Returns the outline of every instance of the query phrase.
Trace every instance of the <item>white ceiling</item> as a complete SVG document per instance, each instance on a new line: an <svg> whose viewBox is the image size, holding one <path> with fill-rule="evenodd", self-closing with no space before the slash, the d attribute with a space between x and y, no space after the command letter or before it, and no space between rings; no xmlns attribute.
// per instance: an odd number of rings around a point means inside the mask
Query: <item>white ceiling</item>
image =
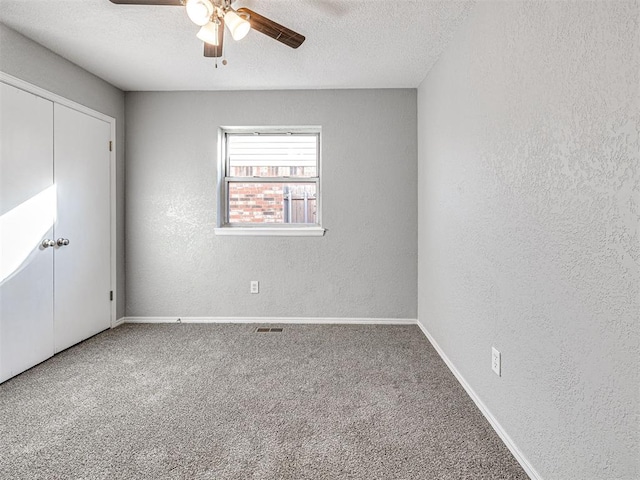
<svg viewBox="0 0 640 480"><path fill-rule="evenodd" d="M227 31L225 38L226 66L204 57L202 43L195 37L198 27L190 22L183 7L114 5L108 0L0 0L0 22L30 38L125 91L160 90L302 89L323 88L393 88L418 86L444 49L471 7L472 0L237 0L233 7L247 7L306 36L306 42L296 51L254 30L240 42L233 41Z"/></svg>

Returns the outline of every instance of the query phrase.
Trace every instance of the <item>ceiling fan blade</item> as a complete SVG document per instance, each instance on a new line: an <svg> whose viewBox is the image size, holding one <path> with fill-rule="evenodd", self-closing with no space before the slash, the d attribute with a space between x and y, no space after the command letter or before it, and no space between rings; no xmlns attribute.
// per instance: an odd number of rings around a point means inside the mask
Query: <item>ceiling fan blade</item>
<svg viewBox="0 0 640 480"><path fill-rule="evenodd" d="M154 6L158 5L167 6L184 6L184 0L110 0L113 4L130 5L147 5Z"/></svg>
<svg viewBox="0 0 640 480"><path fill-rule="evenodd" d="M224 33L224 20L221 18L219 18L220 23L218 26L218 45L212 45L204 42L204 56L218 58L222 56L223 49Z"/></svg>
<svg viewBox="0 0 640 480"><path fill-rule="evenodd" d="M299 47L305 40L304 36L265 17L245 7L237 9L238 12L249 15L249 21L252 29L256 30L294 49Z"/></svg>

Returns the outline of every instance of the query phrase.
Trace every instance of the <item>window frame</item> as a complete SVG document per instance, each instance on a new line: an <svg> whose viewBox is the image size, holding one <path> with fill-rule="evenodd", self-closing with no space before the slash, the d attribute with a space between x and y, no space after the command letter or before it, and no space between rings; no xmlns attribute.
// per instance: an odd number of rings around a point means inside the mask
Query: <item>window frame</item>
<svg viewBox="0 0 640 480"><path fill-rule="evenodd" d="M233 127L221 126L218 131L217 225L214 231L216 235L280 236L324 236L325 230L322 226L322 128L318 126L237 126ZM317 139L316 177L231 177L226 174L231 170L227 150L227 135L263 135L281 135L285 134L302 135L315 135ZM257 224L233 223L229 222L229 183L282 183L311 184L316 186L316 223L275 223Z"/></svg>

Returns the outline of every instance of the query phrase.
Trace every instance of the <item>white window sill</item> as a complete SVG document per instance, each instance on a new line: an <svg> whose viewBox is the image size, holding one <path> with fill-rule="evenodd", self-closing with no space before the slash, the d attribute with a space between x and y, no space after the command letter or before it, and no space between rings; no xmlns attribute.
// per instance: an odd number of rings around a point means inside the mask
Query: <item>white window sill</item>
<svg viewBox="0 0 640 480"><path fill-rule="evenodd" d="M219 227L214 229L215 235L226 236L287 236L291 237L296 236L323 236L326 229L316 226L314 227L285 227L281 228L269 227Z"/></svg>

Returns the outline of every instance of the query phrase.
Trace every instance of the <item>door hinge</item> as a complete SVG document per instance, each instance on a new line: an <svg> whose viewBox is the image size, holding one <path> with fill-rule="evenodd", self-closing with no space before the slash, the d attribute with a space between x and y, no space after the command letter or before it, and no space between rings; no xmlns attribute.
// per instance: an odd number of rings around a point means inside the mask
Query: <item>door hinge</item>
<svg viewBox="0 0 640 480"><path fill-rule="evenodd" d="M110 291L110 301L113 301L113 291Z"/></svg>
<svg viewBox="0 0 640 480"><path fill-rule="evenodd" d="M109 149L110 153L112 151L113 143L112 141L109 141Z"/></svg>

